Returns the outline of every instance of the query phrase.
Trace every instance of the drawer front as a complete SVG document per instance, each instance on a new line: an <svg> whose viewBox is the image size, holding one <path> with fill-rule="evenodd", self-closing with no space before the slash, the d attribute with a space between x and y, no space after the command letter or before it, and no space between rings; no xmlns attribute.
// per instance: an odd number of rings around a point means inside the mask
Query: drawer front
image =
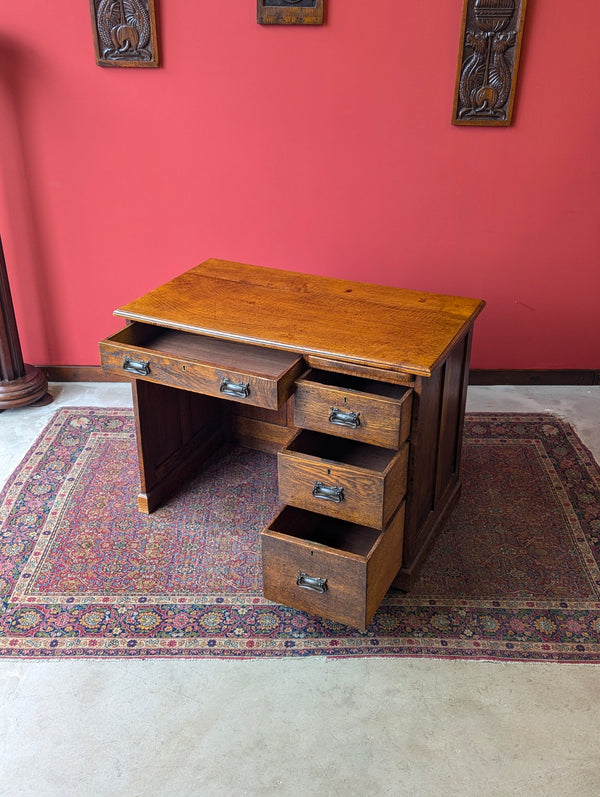
<svg viewBox="0 0 600 797"><path fill-rule="evenodd" d="M310 377L297 380L294 401L294 417L296 426L354 439L364 442L389 448L398 448L409 435L410 430L412 399L412 391L406 387L401 398L397 399L312 381Z"/></svg>
<svg viewBox="0 0 600 797"><path fill-rule="evenodd" d="M257 374L247 370L219 364L218 341L210 340L210 356L205 362L188 355L182 356L175 353L166 353L155 348L133 345L114 336L100 343L101 361L103 368L120 375L151 381L182 389L205 394L232 401L274 410L279 409L292 394L295 379L302 369L302 358L288 354L289 364L282 367L280 361L287 353L275 352L276 362L272 375ZM237 358L243 361L243 344L226 343L229 352L235 344L240 346L241 356Z"/></svg>
<svg viewBox="0 0 600 797"><path fill-rule="evenodd" d="M383 471L379 471L332 461L288 449L278 452L278 467L279 497L281 502L322 514L378 529L383 529L405 495L407 480L408 458L408 444L406 442Z"/></svg>
<svg viewBox="0 0 600 797"><path fill-rule="evenodd" d="M341 524L333 533L333 539L339 538L343 547L337 548L318 542L321 536L328 541L331 537L327 525L339 522L322 517L316 521L313 513L286 507L261 536L264 596L268 599L315 615L365 630L391 584L401 564L404 518L403 503L386 530L378 532L350 524ZM361 537L362 542L354 545L352 536ZM350 551L344 548L348 540Z"/></svg>

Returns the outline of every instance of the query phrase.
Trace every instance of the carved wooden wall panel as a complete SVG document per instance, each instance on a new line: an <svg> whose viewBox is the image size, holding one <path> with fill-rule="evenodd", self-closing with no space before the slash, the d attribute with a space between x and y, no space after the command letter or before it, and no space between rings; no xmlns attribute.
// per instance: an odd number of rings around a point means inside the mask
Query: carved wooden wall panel
<svg viewBox="0 0 600 797"><path fill-rule="evenodd" d="M130 67L157 67L159 62L155 16L154 0L89 0L97 65L105 66Z"/></svg>
<svg viewBox="0 0 600 797"><path fill-rule="evenodd" d="M452 124L469 125L507 126L511 124L527 0L464 0Z"/></svg>
<svg viewBox="0 0 600 797"><path fill-rule="evenodd" d="M318 25L323 23L323 8L324 0L257 0L257 22L261 24L311 24Z"/></svg>

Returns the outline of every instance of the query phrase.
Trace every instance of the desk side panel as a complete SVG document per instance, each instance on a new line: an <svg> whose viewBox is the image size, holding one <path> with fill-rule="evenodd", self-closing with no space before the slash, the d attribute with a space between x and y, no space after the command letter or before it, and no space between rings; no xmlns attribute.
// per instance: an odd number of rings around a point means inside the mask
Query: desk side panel
<svg viewBox="0 0 600 797"><path fill-rule="evenodd" d="M196 473L201 465L219 446L228 436L227 404L215 398L141 380L133 380L132 387L136 427L141 490L138 500L139 510L150 514L174 492L179 486Z"/></svg>
<svg viewBox="0 0 600 797"><path fill-rule="evenodd" d="M405 590L410 589L427 554L437 535L445 523L460 494L460 465L472 330L455 345L441 365L435 370L430 378L417 378L414 389L407 508L403 565L394 583L394 587Z"/></svg>

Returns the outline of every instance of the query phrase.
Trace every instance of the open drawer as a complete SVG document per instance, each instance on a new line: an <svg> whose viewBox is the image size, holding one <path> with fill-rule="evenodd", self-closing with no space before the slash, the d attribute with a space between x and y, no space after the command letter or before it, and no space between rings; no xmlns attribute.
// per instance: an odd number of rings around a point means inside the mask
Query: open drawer
<svg viewBox="0 0 600 797"><path fill-rule="evenodd" d="M282 451L278 452L278 477L280 502L379 529L384 529L406 492L409 442L407 442L397 451L302 429Z"/></svg>
<svg viewBox="0 0 600 797"><path fill-rule="evenodd" d="M303 358L295 353L226 340L134 322L99 344L103 368L121 375L155 382L199 393L270 409L279 409L292 394L295 380L303 369Z"/></svg>
<svg viewBox="0 0 600 797"><path fill-rule="evenodd" d="M394 384L340 373L311 369L298 380L294 400L294 414L296 426L315 430L389 448L399 448L410 433L412 398L412 389L405 385Z"/></svg>
<svg viewBox="0 0 600 797"><path fill-rule="evenodd" d="M333 519L293 507L285 507L261 535L264 596L269 600L365 630L401 566L405 507L403 501L385 531L379 531L359 525Z"/></svg>

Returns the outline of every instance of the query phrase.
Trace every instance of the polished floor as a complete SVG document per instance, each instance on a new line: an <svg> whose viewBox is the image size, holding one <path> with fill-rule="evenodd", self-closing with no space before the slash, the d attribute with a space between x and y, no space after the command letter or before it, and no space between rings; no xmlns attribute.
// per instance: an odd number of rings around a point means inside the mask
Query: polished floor
<svg viewBox="0 0 600 797"><path fill-rule="evenodd" d="M0 797L263 797L296 795L422 797L455 796L600 797L600 666L403 659L328 660L312 658L258 661L0 661ZM468 411L553 412L569 420L600 462L600 387L474 387L469 390ZM127 384L51 384L55 402L46 407L0 412L0 486L4 482L58 406L125 406L131 403Z"/></svg>

